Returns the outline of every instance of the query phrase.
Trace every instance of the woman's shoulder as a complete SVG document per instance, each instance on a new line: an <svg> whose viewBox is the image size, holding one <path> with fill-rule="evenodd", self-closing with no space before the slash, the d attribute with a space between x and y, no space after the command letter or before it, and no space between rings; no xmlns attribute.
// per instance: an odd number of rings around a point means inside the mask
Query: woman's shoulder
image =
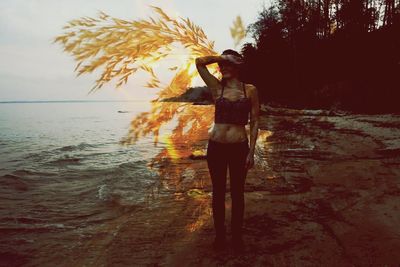
<svg viewBox="0 0 400 267"><path fill-rule="evenodd" d="M256 90L258 89L252 84L250 83L244 83L245 85L246 94L247 93L250 95Z"/></svg>
<svg viewBox="0 0 400 267"><path fill-rule="evenodd" d="M251 89L251 90L256 89L255 85L250 83L244 83L246 88Z"/></svg>

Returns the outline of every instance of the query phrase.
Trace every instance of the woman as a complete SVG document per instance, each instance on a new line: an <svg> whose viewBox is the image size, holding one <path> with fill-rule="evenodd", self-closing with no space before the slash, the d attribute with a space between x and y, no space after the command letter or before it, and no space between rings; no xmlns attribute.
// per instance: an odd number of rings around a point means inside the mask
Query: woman
<svg viewBox="0 0 400 267"><path fill-rule="evenodd" d="M233 249L241 252L244 248L242 236L242 230L244 210L244 185L248 169L252 168L254 164L254 152L258 131L259 101L256 87L250 84L246 84L241 81L240 69L243 59L239 53L228 48L219 56L206 56L196 58L196 67L203 80L211 91L215 105L215 117L214 126L209 135L207 150L207 161L213 189L212 205L215 234L213 245L218 250L226 246L225 217L225 199L227 168L229 168L230 184L232 204L231 229ZM218 63L222 76L221 82L209 72L206 66L212 63ZM250 146L245 128L250 115Z"/></svg>

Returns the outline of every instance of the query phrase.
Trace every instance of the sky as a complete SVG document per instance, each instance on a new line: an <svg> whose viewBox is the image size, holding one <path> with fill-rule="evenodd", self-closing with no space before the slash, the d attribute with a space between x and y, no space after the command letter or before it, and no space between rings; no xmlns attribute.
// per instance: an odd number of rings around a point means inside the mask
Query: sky
<svg viewBox="0 0 400 267"><path fill-rule="evenodd" d="M82 75L76 77L75 67L77 63L70 54L63 52L63 47L58 43L52 43L53 38L65 32L62 28L70 20L87 16L96 18L100 10L113 17L128 20L146 19L150 17L157 18L158 16L150 7L150 5L161 7L171 17L176 17L188 18L203 29L209 40L215 41L215 50L220 53L225 49L229 48L239 50L241 44L248 42L255 43L249 35L236 48L229 29L237 15L241 16L244 26L255 22L264 6L268 5L269 0L204 0L200 1L178 0L151 0L147 1L141 0L78 0L0 0L0 101L39 100L147 100L154 99L160 89L143 87L149 79L148 74L138 72L129 78L127 83L116 90L115 86L116 82L106 84L99 90L91 94L88 93L99 76L100 71ZM161 67L153 69L163 83L168 83L171 71ZM193 86L201 86L205 83L200 79L194 80Z"/></svg>

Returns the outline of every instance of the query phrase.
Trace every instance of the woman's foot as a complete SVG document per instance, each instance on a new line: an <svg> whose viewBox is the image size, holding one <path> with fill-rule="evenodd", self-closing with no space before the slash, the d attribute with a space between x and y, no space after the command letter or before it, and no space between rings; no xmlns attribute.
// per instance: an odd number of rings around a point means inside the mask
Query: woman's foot
<svg viewBox="0 0 400 267"><path fill-rule="evenodd" d="M213 243L213 248L215 251L219 251L223 250L226 246L226 240L225 236L221 236L223 237L215 237Z"/></svg>
<svg viewBox="0 0 400 267"><path fill-rule="evenodd" d="M232 247L234 252L236 253L240 253L244 252L245 248L244 242L242 238L243 237L232 237Z"/></svg>

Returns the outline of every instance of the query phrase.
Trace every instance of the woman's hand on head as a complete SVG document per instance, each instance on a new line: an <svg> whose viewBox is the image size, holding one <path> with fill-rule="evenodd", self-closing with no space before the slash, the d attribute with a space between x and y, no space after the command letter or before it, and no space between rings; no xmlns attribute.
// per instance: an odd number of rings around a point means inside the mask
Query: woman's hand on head
<svg viewBox="0 0 400 267"><path fill-rule="evenodd" d="M241 64L243 63L243 59L237 56L229 54L223 54L225 55L221 55L221 59L222 58L225 60L234 64Z"/></svg>

